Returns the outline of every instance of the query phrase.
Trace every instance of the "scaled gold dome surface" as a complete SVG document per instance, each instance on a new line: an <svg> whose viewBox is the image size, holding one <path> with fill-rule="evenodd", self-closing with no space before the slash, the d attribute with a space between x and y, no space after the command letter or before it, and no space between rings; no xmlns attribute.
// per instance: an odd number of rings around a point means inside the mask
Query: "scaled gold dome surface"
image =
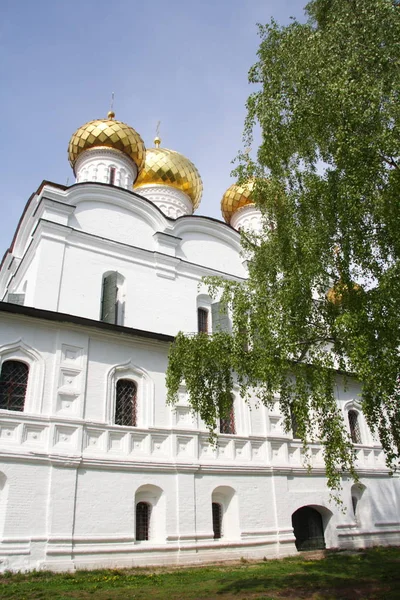
<svg viewBox="0 0 400 600"><path fill-rule="evenodd" d="M134 185L134 190L144 185L155 184L171 186L183 192L189 196L195 209L199 206L203 189L203 184L199 172L193 163L187 158L176 151L165 148L156 147L147 149L146 154L145 163ZM158 137L154 143L159 143Z"/></svg>
<svg viewBox="0 0 400 600"><path fill-rule="evenodd" d="M70 163L73 169L79 155L86 150L97 147L109 147L123 152L135 162L139 172L144 165L146 149L143 141L141 137L133 128L122 122L112 119L113 112L108 114L111 118L95 120L88 122L79 128L72 136L69 143L68 154Z"/></svg>
<svg viewBox="0 0 400 600"><path fill-rule="evenodd" d="M221 210L223 217L227 223L229 223L234 213L243 206L254 204L252 200L252 194L254 187L254 181L250 180L243 184L234 184L230 186L223 196L221 202Z"/></svg>

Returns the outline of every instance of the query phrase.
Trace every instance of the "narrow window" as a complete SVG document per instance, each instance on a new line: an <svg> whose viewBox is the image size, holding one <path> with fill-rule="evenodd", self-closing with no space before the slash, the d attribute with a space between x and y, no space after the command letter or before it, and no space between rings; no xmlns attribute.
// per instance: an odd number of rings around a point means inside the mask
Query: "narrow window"
<svg viewBox="0 0 400 600"><path fill-rule="evenodd" d="M115 424L127 426L136 426L137 420L137 388L134 381L125 379L121 379L117 381L116 390Z"/></svg>
<svg viewBox="0 0 400 600"><path fill-rule="evenodd" d="M221 538L222 530L222 508L221 504L214 502L212 504L212 519L213 525L214 539L219 539Z"/></svg>
<svg viewBox="0 0 400 600"><path fill-rule="evenodd" d="M357 497L353 495L351 499L352 499L352 503L353 511L355 518L357 518L357 511L358 499Z"/></svg>
<svg viewBox="0 0 400 600"><path fill-rule="evenodd" d="M16 411L23 411L25 400L28 380L29 368L26 364L20 361L12 360L8 360L3 363L0 378L0 409Z"/></svg>
<svg viewBox="0 0 400 600"><path fill-rule="evenodd" d="M213 332L222 331L229 333L231 331L229 315L226 311L222 310L221 303L216 302L211 305L212 329Z"/></svg>
<svg viewBox="0 0 400 600"><path fill-rule="evenodd" d="M202 308L198 308L197 315L198 313L198 332L202 332L207 333L208 331L208 312L206 309Z"/></svg>
<svg viewBox="0 0 400 600"><path fill-rule="evenodd" d="M123 318L124 306L119 300L119 291L118 280L119 278L123 280L122 276L117 272L112 272L103 277L102 301L101 304L101 321L114 324L122 324Z"/></svg>
<svg viewBox="0 0 400 600"><path fill-rule="evenodd" d="M232 403L228 417L220 418L220 433L225 434L235 434L235 418L233 400Z"/></svg>
<svg viewBox="0 0 400 600"><path fill-rule="evenodd" d="M136 541L145 541L149 539L150 515L151 509L150 505L146 502L139 502L136 506Z"/></svg>
<svg viewBox="0 0 400 600"><path fill-rule="evenodd" d="M115 182L116 168L112 167L111 166L109 173L109 184L114 186Z"/></svg>
<svg viewBox="0 0 400 600"><path fill-rule="evenodd" d="M351 439L353 443L359 444L363 443L361 441L361 436L358 418L358 414L355 410L350 410L348 413L348 417L350 432Z"/></svg>

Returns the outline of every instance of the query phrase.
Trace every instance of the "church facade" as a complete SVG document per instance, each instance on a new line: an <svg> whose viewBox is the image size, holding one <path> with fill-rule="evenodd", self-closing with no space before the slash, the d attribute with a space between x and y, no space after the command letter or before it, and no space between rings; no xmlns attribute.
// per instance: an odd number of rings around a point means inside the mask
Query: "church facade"
<svg viewBox="0 0 400 600"><path fill-rule="evenodd" d="M69 157L77 182L69 187L44 181L28 201L9 250L4 254L0 275L0 570L42 569L69 570L80 568L190 563L239 558L275 557L311 548L335 547L348 548L400 543L400 479L389 476L382 449L369 432L358 403L360 385L353 380L344 389L338 379L337 398L356 449L360 484L343 477L343 510L329 500L321 446L311 446L313 469L310 475L303 466L302 447L294 432L285 433L278 401L274 410L247 404L236 393L230 417L221 421L217 447L211 446L203 422L191 411L184 385L175 408L166 404L165 375L170 345L176 332L210 332L229 321L201 283L204 276L219 275L236 280L246 278L246 265L241 254L239 228L258 228L261 216L251 200L251 186L231 186L221 202L225 222L193 214L201 201L202 181L194 164L180 153L162 147L158 137L154 147L146 150L140 135L109 112L108 118L92 121L79 128L70 140Z"/></svg>

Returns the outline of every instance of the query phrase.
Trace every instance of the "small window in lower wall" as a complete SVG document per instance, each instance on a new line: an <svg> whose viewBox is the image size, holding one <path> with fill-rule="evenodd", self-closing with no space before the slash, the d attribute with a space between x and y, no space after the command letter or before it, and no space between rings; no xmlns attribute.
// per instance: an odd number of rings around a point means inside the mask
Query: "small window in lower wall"
<svg viewBox="0 0 400 600"><path fill-rule="evenodd" d="M1 369L0 380L0 409L4 409L14 411L23 411L28 381L29 367L23 362L15 360L8 360L3 362Z"/></svg>
<svg viewBox="0 0 400 600"><path fill-rule="evenodd" d="M212 506L212 517L213 525L214 539L220 539L222 536L222 505L213 501Z"/></svg>
<svg viewBox="0 0 400 600"><path fill-rule="evenodd" d="M121 379L117 381L116 390L115 425L136 426L137 422L137 387L134 381L127 379Z"/></svg>
<svg viewBox="0 0 400 600"><path fill-rule="evenodd" d="M139 502L136 506L136 537L135 535L137 541L147 541L149 538L150 521L151 507L149 503L145 502Z"/></svg>

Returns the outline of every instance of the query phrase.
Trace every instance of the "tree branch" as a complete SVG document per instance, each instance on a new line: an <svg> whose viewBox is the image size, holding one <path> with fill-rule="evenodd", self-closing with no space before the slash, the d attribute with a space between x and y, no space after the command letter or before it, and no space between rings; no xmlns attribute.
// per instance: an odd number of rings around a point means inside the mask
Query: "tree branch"
<svg viewBox="0 0 400 600"><path fill-rule="evenodd" d="M398 170L400 169L400 167L393 157L388 157L382 154L380 154L381 158L385 163Z"/></svg>

